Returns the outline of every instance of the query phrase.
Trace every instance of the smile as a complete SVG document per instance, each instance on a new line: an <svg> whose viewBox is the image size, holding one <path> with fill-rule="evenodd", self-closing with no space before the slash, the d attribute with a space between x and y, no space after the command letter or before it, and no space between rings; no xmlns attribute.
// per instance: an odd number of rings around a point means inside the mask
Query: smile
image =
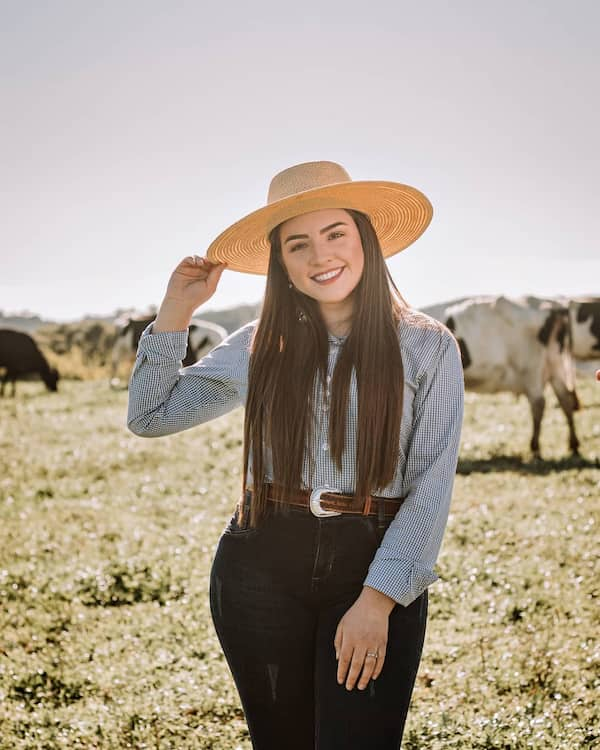
<svg viewBox="0 0 600 750"><path fill-rule="evenodd" d="M343 267L330 271L311 277L312 280L320 283L330 282L336 279L340 276L344 269Z"/></svg>

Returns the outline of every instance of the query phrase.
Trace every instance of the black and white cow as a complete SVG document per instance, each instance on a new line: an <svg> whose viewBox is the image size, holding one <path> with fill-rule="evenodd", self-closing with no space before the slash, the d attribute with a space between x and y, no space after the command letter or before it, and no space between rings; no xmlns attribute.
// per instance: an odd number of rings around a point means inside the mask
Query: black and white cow
<svg viewBox="0 0 600 750"><path fill-rule="evenodd" d="M437 305L432 308L424 308L424 312L431 314L430 309L453 332L459 344L467 389L483 393L507 391L526 396L530 405L533 422L533 430L530 446L534 455L539 457L539 435L545 406L544 389L549 382L567 419L569 430L569 448L574 453L578 452L579 442L575 429L573 413L580 407L574 385L574 372L571 348L568 308L557 303L548 303L534 298L512 299L502 296L470 298L449 306Z"/></svg>
<svg viewBox="0 0 600 750"><path fill-rule="evenodd" d="M600 359L600 298L591 298L573 299L568 302L570 328L572 343L573 356L582 360Z"/></svg>
<svg viewBox="0 0 600 750"><path fill-rule="evenodd" d="M118 323L118 335L112 350L111 367L111 384L117 384L116 374L121 362L126 361L133 361L142 332L157 316L153 315L152 317L136 318L131 317L124 319ZM183 361L183 367L194 363L220 343L228 334L223 327L208 321L193 318L188 330L188 345L186 355Z"/></svg>
<svg viewBox="0 0 600 750"><path fill-rule="evenodd" d="M12 382L12 397L16 391L16 380L25 376L36 374L40 376L49 391L56 392L59 374L55 368L51 368L32 337L26 333L10 329L0 329L0 369L5 369L0 384L0 396L4 395L5 383Z"/></svg>

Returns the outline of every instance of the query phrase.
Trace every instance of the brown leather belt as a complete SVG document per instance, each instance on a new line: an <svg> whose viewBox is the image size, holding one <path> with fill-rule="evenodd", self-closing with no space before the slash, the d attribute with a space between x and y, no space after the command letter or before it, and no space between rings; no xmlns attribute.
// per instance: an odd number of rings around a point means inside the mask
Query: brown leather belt
<svg viewBox="0 0 600 750"><path fill-rule="evenodd" d="M287 493L284 501L275 500L272 484L264 484L267 491L267 498L270 502L288 504L295 507L301 507L311 512L318 517L347 514L393 518L396 514L405 498L385 498L378 496L369 496L365 499L352 495L336 492L333 488L325 487L320 487L309 490L299 490L292 493ZM251 496L253 490L246 490L247 494Z"/></svg>

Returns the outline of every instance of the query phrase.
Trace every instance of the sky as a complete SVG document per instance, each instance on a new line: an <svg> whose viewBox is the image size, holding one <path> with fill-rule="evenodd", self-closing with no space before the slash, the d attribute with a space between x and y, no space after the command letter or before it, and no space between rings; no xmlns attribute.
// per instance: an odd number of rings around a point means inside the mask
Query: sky
<svg viewBox="0 0 600 750"><path fill-rule="evenodd" d="M248 3L137 0L0 2L0 310L6 313L26 310L58 321L159 304L172 269L186 254L203 254L212 240L234 221L264 205L271 176L292 164L321 159L340 162L354 179L391 180L416 186L429 197L435 210L432 225L418 241L387 263L406 300L418 307L473 294L600 295L600 142L600 58L598 47L600 4L595 0L448 0L284 3L258 0ZM219 309L261 300L265 278L226 271L213 298L203 308Z"/></svg>

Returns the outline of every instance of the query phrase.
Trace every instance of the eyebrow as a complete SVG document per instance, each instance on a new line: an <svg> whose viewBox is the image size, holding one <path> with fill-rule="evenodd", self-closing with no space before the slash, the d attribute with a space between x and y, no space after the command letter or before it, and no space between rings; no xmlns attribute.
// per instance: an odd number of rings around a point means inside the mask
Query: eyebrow
<svg viewBox="0 0 600 750"><path fill-rule="evenodd" d="M322 228L319 232L321 235L325 233L338 226L346 226L346 222L339 221ZM283 244L293 240L302 239L307 239L309 235L305 234L297 234L295 235L290 235L285 239Z"/></svg>

